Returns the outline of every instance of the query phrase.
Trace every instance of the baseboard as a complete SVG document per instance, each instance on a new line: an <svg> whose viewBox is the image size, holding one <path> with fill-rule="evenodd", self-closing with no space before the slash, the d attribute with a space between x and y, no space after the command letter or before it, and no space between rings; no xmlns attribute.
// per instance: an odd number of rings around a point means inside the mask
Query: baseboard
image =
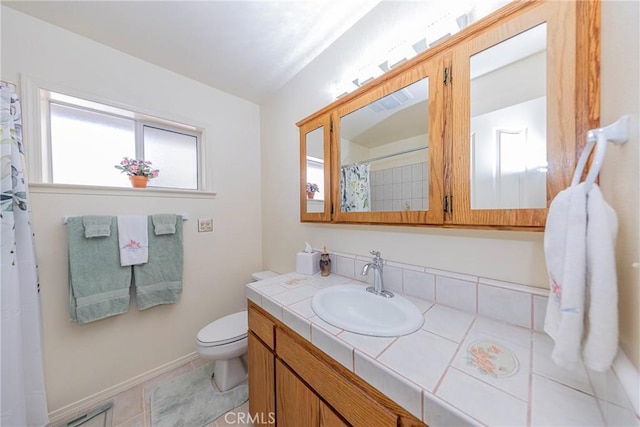
<svg viewBox="0 0 640 427"><path fill-rule="evenodd" d="M193 352L168 363L158 367L87 397L78 401L63 407L49 413L49 421L48 425L56 425L73 417L79 415L80 412L89 410L106 400L111 398L120 393L145 382L185 364L199 357L197 352Z"/></svg>
<svg viewBox="0 0 640 427"><path fill-rule="evenodd" d="M623 351L620 348L613 363L613 369L626 394L633 406L636 416L640 418L640 373Z"/></svg>

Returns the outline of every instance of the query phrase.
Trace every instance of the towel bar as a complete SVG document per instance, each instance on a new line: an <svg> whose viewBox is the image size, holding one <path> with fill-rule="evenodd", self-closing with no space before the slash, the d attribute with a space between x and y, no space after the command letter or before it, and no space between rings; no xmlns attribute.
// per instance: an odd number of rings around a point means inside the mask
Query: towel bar
<svg viewBox="0 0 640 427"><path fill-rule="evenodd" d="M68 221L69 216L63 216L61 219L61 220L63 224L67 224L67 219ZM188 220L188 215L183 214L181 215L184 222Z"/></svg>

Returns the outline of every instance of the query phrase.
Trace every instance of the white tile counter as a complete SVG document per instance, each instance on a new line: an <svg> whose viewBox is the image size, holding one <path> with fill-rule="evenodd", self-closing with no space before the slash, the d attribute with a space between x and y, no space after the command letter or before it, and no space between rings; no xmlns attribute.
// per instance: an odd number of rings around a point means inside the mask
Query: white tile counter
<svg viewBox="0 0 640 427"><path fill-rule="evenodd" d="M582 366L575 371L567 371L554 365L550 356L553 343L546 334L406 295L424 314L425 321L421 329L409 335L389 338L373 337L351 333L330 325L315 315L311 307L311 298L320 289L345 283L366 284L347 277L332 274L327 277L291 273L246 285L247 297L323 351L430 426L484 425L499 426L603 426L605 419L613 419L607 411L619 411L614 418L622 425L637 425L637 421L615 376L589 372Z"/></svg>

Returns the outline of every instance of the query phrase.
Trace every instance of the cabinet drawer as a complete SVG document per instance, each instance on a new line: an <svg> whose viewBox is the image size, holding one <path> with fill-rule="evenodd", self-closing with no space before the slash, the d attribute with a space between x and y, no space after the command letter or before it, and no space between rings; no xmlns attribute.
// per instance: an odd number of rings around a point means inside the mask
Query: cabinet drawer
<svg viewBox="0 0 640 427"><path fill-rule="evenodd" d="M248 328L257 335L270 349L274 350L274 328L275 324L264 315L257 310L252 304L249 304L248 311Z"/></svg>
<svg viewBox="0 0 640 427"><path fill-rule="evenodd" d="M279 328L276 328L276 337L278 345L277 355L311 387L315 390L317 394L348 421L353 426L375 427L380 426L398 426L398 416L390 411L368 395L361 389L345 379L332 367L312 354L295 339Z"/></svg>

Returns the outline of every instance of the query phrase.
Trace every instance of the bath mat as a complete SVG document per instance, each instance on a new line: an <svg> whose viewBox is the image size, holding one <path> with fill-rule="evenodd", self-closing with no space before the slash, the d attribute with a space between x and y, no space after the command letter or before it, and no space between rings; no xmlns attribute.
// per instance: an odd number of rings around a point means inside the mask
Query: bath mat
<svg viewBox="0 0 640 427"><path fill-rule="evenodd" d="M210 382L214 364L210 363L174 379L161 384L152 391L151 398L151 426L156 427L201 427L209 424L217 418L230 410L239 406L248 400L248 386L244 384L225 392L218 392Z"/></svg>

